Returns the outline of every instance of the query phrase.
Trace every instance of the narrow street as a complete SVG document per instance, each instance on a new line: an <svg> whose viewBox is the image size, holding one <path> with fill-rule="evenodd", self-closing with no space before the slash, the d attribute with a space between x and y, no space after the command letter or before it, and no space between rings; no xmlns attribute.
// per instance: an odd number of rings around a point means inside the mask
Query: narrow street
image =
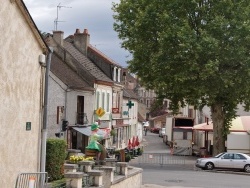
<svg viewBox="0 0 250 188"><path fill-rule="evenodd" d="M171 155L171 152L169 146L164 143L163 142L163 138L158 136L158 134L149 132L148 130L146 137L144 132L143 139L141 145L143 145L144 155L148 156L152 154L152 156L156 155L157 154L166 156L171 159L172 158L178 158L182 157L185 162L184 166L179 164L171 165L172 164L167 165L168 170L170 169L177 170L175 169L184 170L194 170L194 165L196 158L197 157L189 156L175 156ZM130 165L135 166L139 166L137 167L143 168L142 183L142 188L165 188L163 187L179 188L176 186L166 186L160 185L161 180L163 173L163 172L166 167L165 164L163 167L161 164L157 163L151 164L153 163L151 163L146 162L152 160L147 157L142 160L140 159L144 157L140 157L130 160ZM159 181L159 184L156 182Z"/></svg>
<svg viewBox="0 0 250 188"><path fill-rule="evenodd" d="M142 176L142 188L208 188L245 188L249 187L249 174L245 174L241 175L229 172L213 171L206 171L196 168L194 164L197 158L193 156L179 156L171 155L169 147L164 143L162 138L158 136L158 134L147 132L146 137L144 134L142 143L144 146L144 150L143 155L131 160L129 163L129 165L138 167L143 169Z"/></svg>

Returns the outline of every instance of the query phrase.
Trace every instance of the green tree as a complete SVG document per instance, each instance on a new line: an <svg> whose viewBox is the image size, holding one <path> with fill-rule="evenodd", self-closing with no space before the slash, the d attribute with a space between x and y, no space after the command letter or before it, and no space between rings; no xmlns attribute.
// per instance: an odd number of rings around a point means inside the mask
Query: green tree
<svg viewBox="0 0 250 188"><path fill-rule="evenodd" d="M188 104L201 108L206 105L210 107L212 120L214 125L213 154L216 154L225 150L225 139L232 119L236 116L237 104L243 104L246 110L249 111L250 95L250 57L249 53L250 45L250 0L225 0L221 1L209 0L170 0L166 1L162 0L121 0L119 4L113 4L114 18L115 19L114 28L122 42L122 47L130 51L133 56L132 60L128 62L130 71L138 75L143 83L147 88L154 89L161 98L167 98L171 100L171 108L175 111L181 106Z"/></svg>
<svg viewBox="0 0 250 188"><path fill-rule="evenodd" d="M149 113L151 117L154 117L163 115L167 113L168 109L167 103L162 101L161 99L158 99L154 100L150 107Z"/></svg>

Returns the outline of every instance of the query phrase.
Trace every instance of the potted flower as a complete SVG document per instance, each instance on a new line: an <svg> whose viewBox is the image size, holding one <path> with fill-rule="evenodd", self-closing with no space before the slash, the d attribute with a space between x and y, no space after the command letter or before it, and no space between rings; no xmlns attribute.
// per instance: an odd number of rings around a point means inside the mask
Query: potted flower
<svg viewBox="0 0 250 188"><path fill-rule="evenodd" d="M113 128L110 132L111 137L112 136L115 136L116 134L115 130Z"/></svg>
<svg viewBox="0 0 250 188"><path fill-rule="evenodd" d="M137 153L138 155L142 155L143 151L143 148L138 148Z"/></svg>
<svg viewBox="0 0 250 188"><path fill-rule="evenodd" d="M71 155L68 162L71 163L77 164L79 161L92 161L95 159L92 157L88 157L80 156L76 156L72 155L72 157Z"/></svg>

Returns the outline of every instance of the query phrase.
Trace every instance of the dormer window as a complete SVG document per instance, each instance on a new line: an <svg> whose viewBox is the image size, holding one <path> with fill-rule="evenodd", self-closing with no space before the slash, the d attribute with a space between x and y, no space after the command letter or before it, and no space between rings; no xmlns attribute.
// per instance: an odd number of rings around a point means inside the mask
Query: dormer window
<svg viewBox="0 0 250 188"><path fill-rule="evenodd" d="M117 81L120 82L121 81L120 78L121 72L121 68L118 68L118 74Z"/></svg>
<svg viewBox="0 0 250 188"><path fill-rule="evenodd" d="M113 81L114 81L118 80L116 79L117 75L117 67L114 67L113 76Z"/></svg>
<svg viewBox="0 0 250 188"><path fill-rule="evenodd" d="M120 80L121 74L121 68L115 67L114 66L113 75L113 81L117 82L121 82L121 78Z"/></svg>

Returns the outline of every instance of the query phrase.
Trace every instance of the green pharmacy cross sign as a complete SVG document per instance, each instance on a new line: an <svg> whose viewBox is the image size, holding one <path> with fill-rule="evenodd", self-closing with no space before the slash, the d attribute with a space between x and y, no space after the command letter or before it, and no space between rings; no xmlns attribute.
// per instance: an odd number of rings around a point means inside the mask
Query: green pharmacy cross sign
<svg viewBox="0 0 250 188"><path fill-rule="evenodd" d="M134 107L134 103L131 102L131 101L130 99L129 102L125 105L127 105L130 110L133 105Z"/></svg>

